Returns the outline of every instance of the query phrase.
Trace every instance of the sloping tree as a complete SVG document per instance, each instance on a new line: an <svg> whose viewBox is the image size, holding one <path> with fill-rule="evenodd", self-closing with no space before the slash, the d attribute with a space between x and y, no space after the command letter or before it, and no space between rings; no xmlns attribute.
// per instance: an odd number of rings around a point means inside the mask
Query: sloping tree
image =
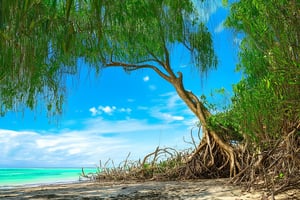
<svg viewBox="0 0 300 200"><path fill-rule="evenodd" d="M200 144L188 162L193 163L193 166L201 166L199 170L194 169L188 172L191 177L195 175L204 176L213 174L227 176L236 174L239 167L234 150L230 144L223 139L221 134L213 130L209 129L207 122L211 114L200 99L192 92L187 90L183 84L183 75L180 71L176 71L176 66L172 66L170 57L172 49L175 45L180 45L186 48L190 53L194 65L203 76L209 69L217 67L217 60L213 49L211 36L203 22L198 19L196 10L193 3L188 0L163 0L149 1L131 0L117 1L96 0L91 2L90 13L90 37L84 42L86 45L86 52L84 56L87 62L91 63L101 69L112 67L121 67L127 72L143 69L150 69L154 71L161 77L172 85L180 97L198 118L201 124L203 134L203 138Z"/></svg>
<svg viewBox="0 0 300 200"><path fill-rule="evenodd" d="M31 108L35 108L38 97L47 102L48 110L60 111L64 88L63 81L64 75L76 73L76 58L84 59L89 65L96 67L97 71L111 67L121 67L127 72L143 69L151 69L173 86L180 97L199 120L201 124L203 135L201 142L191 157L185 162L189 163L184 172L187 177L220 176L234 176L240 168L235 152L231 144L225 141L221 133L209 128L207 122L211 114L202 101L192 92L187 90L183 84L183 75L180 71L176 71L176 66L171 66L171 55L173 47L181 45L189 51L194 65L204 77L207 71L217 66L217 60L213 48L211 36L204 23L199 20L194 4L189 0L111 0L65 1L45 1L25 0L7 4L1 11L1 64L1 87L0 93L2 105L1 112L14 108L20 102ZM18 13L12 16L11 13Z"/></svg>

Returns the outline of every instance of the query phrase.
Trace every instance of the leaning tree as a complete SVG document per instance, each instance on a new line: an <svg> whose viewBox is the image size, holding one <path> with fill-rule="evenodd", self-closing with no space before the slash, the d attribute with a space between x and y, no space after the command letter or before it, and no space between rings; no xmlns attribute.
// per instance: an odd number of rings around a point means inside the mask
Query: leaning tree
<svg viewBox="0 0 300 200"><path fill-rule="evenodd" d="M1 37L1 71L0 78L1 84L0 88L1 110L4 114L8 110L17 109L21 106L33 108L37 106L39 101L45 101L49 112L61 111L64 89L64 79L66 74L76 74L76 58L84 59L86 63L98 70L114 67L121 67L127 72L143 69L151 69L173 86L180 97L200 121L203 133L203 137L199 145L186 162L185 175L189 177L218 176L233 176L241 169L238 160L235 150L228 140L224 139L221 129L209 129L208 122L211 114L199 97L184 87L183 80L183 74L171 65L171 56L175 46L183 46L190 54L193 65L203 76L209 69L217 67L217 60L213 48L211 36L205 24L200 20L192 0L101 0L75 1L71 0L63 1L45 1L27 0L9 2L1 1L0 29Z"/></svg>
<svg viewBox="0 0 300 200"><path fill-rule="evenodd" d="M127 72L143 69L149 69L154 71L161 77L173 86L179 96L200 121L203 133L203 137L199 145L194 152L186 162L191 164L192 168L187 167L185 175L191 177L196 176L200 177L207 176L234 176L240 168L235 151L229 142L224 139L222 131L218 132L209 128L208 123L211 114L199 97L184 87L183 80L183 74L176 67L171 65L171 59L172 51L174 46L182 46L189 52L193 63L193 67L197 67L202 75L212 68L217 67L217 59L213 48L211 36L203 21L200 20L197 14L197 10L192 2L188 0L175 0L139 1L135 0L115 1L96 0L91 1L87 9L88 21L88 29L82 28L82 31L88 32L89 37L84 39L85 49L83 56L87 62L101 69L116 67L121 67Z"/></svg>

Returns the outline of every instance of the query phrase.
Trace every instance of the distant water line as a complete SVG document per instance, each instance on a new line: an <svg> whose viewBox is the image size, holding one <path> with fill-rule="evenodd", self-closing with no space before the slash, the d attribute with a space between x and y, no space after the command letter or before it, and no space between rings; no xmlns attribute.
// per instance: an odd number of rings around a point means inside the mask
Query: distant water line
<svg viewBox="0 0 300 200"><path fill-rule="evenodd" d="M0 188L20 186L39 185L45 184L60 183L75 182L79 182L81 173L82 173L82 168L0 168ZM84 168L85 174L98 172L96 168Z"/></svg>

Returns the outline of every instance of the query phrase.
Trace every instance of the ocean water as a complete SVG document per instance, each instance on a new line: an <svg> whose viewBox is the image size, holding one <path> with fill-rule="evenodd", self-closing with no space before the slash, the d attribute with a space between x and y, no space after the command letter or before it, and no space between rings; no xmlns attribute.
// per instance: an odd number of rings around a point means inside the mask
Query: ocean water
<svg viewBox="0 0 300 200"><path fill-rule="evenodd" d="M0 168L0 189L8 187L25 186L37 185L57 183L78 182L84 179L80 176L82 172L82 168ZM91 173L96 173L98 169L94 168L84 168L84 171L86 174Z"/></svg>

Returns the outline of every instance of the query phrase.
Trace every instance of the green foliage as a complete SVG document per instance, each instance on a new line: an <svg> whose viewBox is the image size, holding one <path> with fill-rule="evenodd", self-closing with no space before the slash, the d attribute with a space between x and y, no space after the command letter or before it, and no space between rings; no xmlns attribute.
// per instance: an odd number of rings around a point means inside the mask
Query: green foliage
<svg viewBox="0 0 300 200"><path fill-rule="evenodd" d="M27 107L34 110L41 102L45 103L49 115L57 114L62 112L62 105L64 100L65 86L63 78L65 74L74 74L77 70L73 67L69 67L75 65L76 60L66 52L71 50L72 36L72 23L65 18L64 14L65 8L61 1L40 1L36 0L16 1L9 1L1 0L0 17L0 97L1 104L0 112L3 116L8 110L19 111Z"/></svg>
<svg viewBox="0 0 300 200"><path fill-rule="evenodd" d="M151 165L152 164L144 163L143 168L143 169L147 170L150 169Z"/></svg>
<svg viewBox="0 0 300 200"><path fill-rule="evenodd" d="M246 0L232 4L231 9L231 13L226 22L227 26L235 28L235 30L245 33L240 48L240 63L238 67L244 72L245 78L234 86L235 97L233 99L233 107L230 115L235 124L239 124L239 130L245 134L248 139L257 143L261 143L263 149L265 141L271 141L279 138L289 133L294 127L300 117L300 77L299 46L300 8L299 1L273 0L268 1L258 0Z"/></svg>
<svg viewBox="0 0 300 200"><path fill-rule="evenodd" d="M197 14L191 1L187 0L164 0L150 1L146 0L142 1L127 0L123 1L113 0L115 1L92 1L92 5L90 13L93 13L91 19L91 24L89 32L93 32L92 38L87 39L94 41L85 46L88 51L85 57L88 62L102 67L111 62L119 62L133 65L130 67L123 68L128 71L137 69L134 65L138 64L147 63L155 61L158 64L166 63L169 58L169 51L174 45L183 44L189 49L193 58L201 72L205 72L210 66L216 66L216 58L212 46L212 41L209 33L206 27L197 18Z"/></svg>
<svg viewBox="0 0 300 200"><path fill-rule="evenodd" d="M278 176L278 178L282 179L283 177L284 179L284 173L281 172Z"/></svg>
<svg viewBox="0 0 300 200"><path fill-rule="evenodd" d="M231 109L227 111L223 111L211 116L208 120L208 123L209 129L213 130L219 133L223 139L229 143L235 143L243 141L244 137L241 133L240 130L240 125L238 124L236 120L232 119Z"/></svg>
<svg viewBox="0 0 300 200"><path fill-rule="evenodd" d="M144 0L90 0L86 1L80 0L76 1L70 0L64 1L18 0L10 1L0 0L1 7L0 12L0 85L1 114L5 114L8 110L18 111L28 107L33 110L44 101L49 115L54 115L62 112L62 106L66 90L65 82L68 75L77 73L77 61L79 57L91 66L95 67L98 73L103 68L110 65L123 67L126 72L146 67L148 63L154 64L161 72L171 76L176 76L170 67L170 52L173 46L180 44L186 47L191 53L191 58L202 75L211 67L215 67L217 62L212 45L212 40L208 30L198 18L197 13L191 0L158 0L154 1Z"/></svg>
<svg viewBox="0 0 300 200"><path fill-rule="evenodd" d="M228 0L222 0L222 5L226 7L227 5L228 7Z"/></svg>

